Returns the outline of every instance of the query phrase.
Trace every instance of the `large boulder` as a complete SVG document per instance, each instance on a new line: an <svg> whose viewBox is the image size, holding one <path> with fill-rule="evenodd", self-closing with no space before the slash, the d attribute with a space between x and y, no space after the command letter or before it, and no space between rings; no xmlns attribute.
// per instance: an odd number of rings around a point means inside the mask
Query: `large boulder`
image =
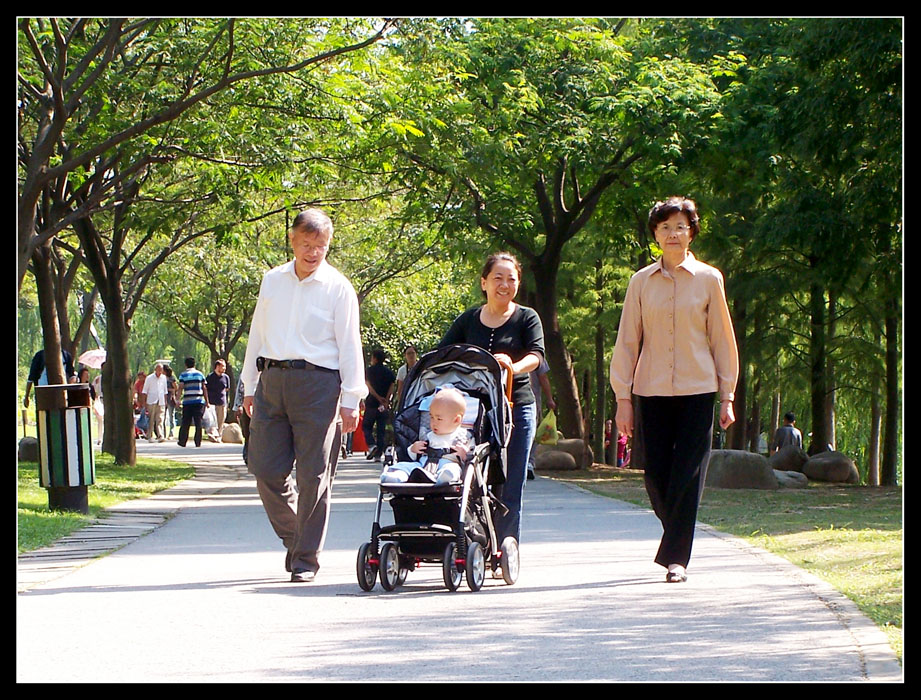
<svg viewBox="0 0 921 700"><path fill-rule="evenodd" d="M809 479L829 482L859 484L859 473L853 461L844 454L836 451L828 451L815 454L809 458L803 467L802 471Z"/></svg>
<svg viewBox="0 0 921 700"><path fill-rule="evenodd" d="M789 471L802 472L805 464L809 458L805 451L801 448L793 445L787 445L768 458L768 462L774 470L781 471Z"/></svg>
<svg viewBox="0 0 921 700"><path fill-rule="evenodd" d="M775 469L774 474L777 479L780 488L808 488L808 479L805 474L795 470L783 471Z"/></svg>
<svg viewBox="0 0 921 700"><path fill-rule="evenodd" d="M228 443L243 444L243 440L242 429L238 423L225 423L222 429L221 436L221 441L224 443Z"/></svg>
<svg viewBox="0 0 921 700"><path fill-rule="evenodd" d="M25 436L19 441L18 456L18 460L21 462L39 462L39 453L38 442L35 437Z"/></svg>
<svg viewBox="0 0 921 700"><path fill-rule="evenodd" d="M558 450L550 449L538 451L538 453L535 457L535 469L540 470L575 470L581 467L570 453Z"/></svg>
<svg viewBox="0 0 921 700"><path fill-rule="evenodd" d="M565 452L571 455L579 467L589 467L593 462L593 452L590 446L584 440L577 438L572 439L560 439L554 447L555 450Z"/></svg>
<svg viewBox="0 0 921 700"><path fill-rule="evenodd" d="M775 490L779 488L779 483L767 459L763 455L741 450L712 450L705 485L711 488L744 489L768 489Z"/></svg>

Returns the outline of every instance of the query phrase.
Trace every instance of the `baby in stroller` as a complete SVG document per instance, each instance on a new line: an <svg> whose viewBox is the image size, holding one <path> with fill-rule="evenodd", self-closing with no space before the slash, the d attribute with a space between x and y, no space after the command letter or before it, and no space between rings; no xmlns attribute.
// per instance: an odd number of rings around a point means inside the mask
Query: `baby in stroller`
<svg viewBox="0 0 921 700"><path fill-rule="evenodd" d="M468 405L463 394L450 386L440 387L432 397L428 409L430 431L426 433L426 439L415 441L406 450L417 461L399 462L384 466L379 483L449 483L461 480L463 466L475 445L472 434L463 424Z"/></svg>

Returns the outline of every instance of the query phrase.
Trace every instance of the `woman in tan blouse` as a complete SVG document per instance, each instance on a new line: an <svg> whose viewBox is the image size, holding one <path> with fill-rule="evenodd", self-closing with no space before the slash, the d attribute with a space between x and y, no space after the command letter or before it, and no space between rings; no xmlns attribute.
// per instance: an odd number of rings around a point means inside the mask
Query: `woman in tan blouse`
<svg viewBox="0 0 921 700"><path fill-rule="evenodd" d="M734 422L732 401L739 370L738 353L720 271L697 260L688 248L699 231L699 219L694 201L681 197L674 197L656 204L649 213L648 225L663 253L659 260L635 273L629 283L610 369L610 380L617 399L616 425L619 431L634 439L633 462L644 468L647 493L664 530L655 561L668 569L667 582L685 582L700 497L703 489L711 445L715 396L719 395L719 425L724 429Z"/></svg>

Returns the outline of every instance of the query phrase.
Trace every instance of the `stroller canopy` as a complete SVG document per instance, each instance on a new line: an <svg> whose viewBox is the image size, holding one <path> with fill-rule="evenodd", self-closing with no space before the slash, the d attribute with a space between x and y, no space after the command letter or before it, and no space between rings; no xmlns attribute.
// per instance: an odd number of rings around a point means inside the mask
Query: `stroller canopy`
<svg viewBox="0 0 921 700"><path fill-rule="evenodd" d="M450 383L458 389L478 398L483 404L485 415L489 425L489 440L498 450L506 446L511 428L510 410L504 387L502 367L491 353L476 346L464 344L453 344L432 351L422 355L416 364L410 371L404 385L399 413L420 403L421 399L435 391L437 387Z"/></svg>

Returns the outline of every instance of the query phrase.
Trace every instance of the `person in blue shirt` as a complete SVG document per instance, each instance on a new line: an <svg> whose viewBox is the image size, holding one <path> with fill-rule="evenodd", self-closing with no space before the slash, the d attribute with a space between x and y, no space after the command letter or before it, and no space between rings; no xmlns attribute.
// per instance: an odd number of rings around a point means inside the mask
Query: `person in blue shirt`
<svg viewBox="0 0 921 700"><path fill-rule="evenodd" d="M202 418L208 403L208 395L204 375L195 368L195 359L188 356L184 361L186 369L178 376L178 381L182 389L182 416L177 445L186 447L190 427L194 422L195 428L194 442L196 447L200 447L202 440Z"/></svg>
<svg viewBox="0 0 921 700"><path fill-rule="evenodd" d="M28 409L30 401L30 395L33 385L37 385L41 386L48 385L47 370L44 358L44 350L43 349L35 353L32 360L26 386L25 396L23 404ZM65 373L68 382L72 382L75 375L72 354L66 350L62 350L62 359L64 366Z"/></svg>

